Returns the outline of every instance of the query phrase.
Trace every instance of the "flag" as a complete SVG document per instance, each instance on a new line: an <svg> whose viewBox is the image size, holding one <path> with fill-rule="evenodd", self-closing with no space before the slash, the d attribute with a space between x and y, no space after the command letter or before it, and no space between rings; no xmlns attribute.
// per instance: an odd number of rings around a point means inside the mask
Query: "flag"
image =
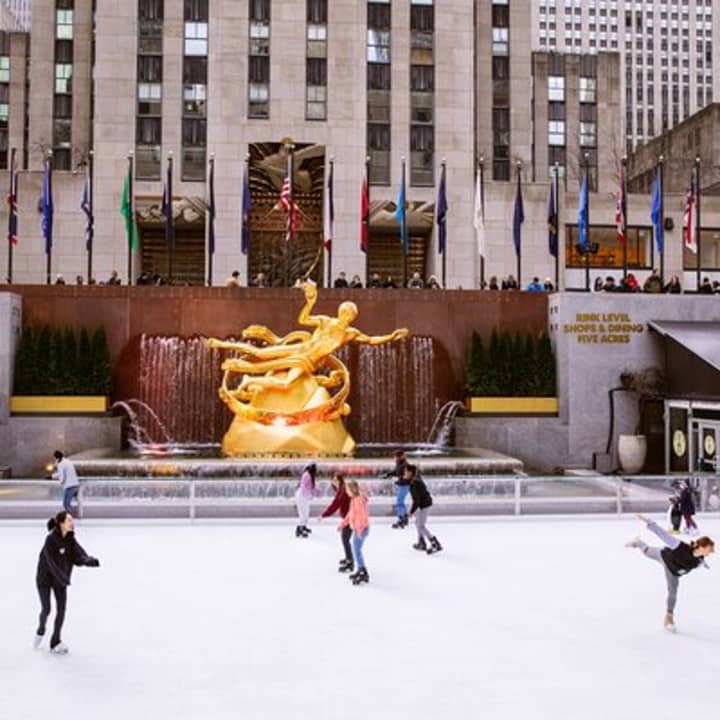
<svg viewBox="0 0 720 720"><path fill-rule="evenodd" d="M297 205L291 199L291 191L289 178L285 177L282 188L280 198L280 204L288 215L287 224L287 230L286 241L293 239L297 226Z"/></svg>
<svg viewBox="0 0 720 720"><path fill-rule="evenodd" d="M478 248L478 252L481 257L485 257L485 234L484 229L485 223L483 194L482 179L480 170L477 171L476 178L473 224L476 234L476 240Z"/></svg>
<svg viewBox="0 0 720 720"><path fill-rule="evenodd" d="M656 171L656 176L652 195L651 216L651 220L654 227L656 246L659 254L663 254L664 239L663 234L662 203L662 186L659 167Z"/></svg>
<svg viewBox="0 0 720 720"><path fill-rule="evenodd" d="M213 158L211 158L208 182L208 253L212 255L215 251L215 221L216 215L215 196L214 177L215 163Z"/></svg>
<svg viewBox="0 0 720 720"><path fill-rule="evenodd" d="M138 246L138 236L136 222L133 216L132 205L130 195L130 169L124 179L122 194L120 213L124 217L125 221L126 233L128 245L131 250L137 250Z"/></svg>
<svg viewBox="0 0 720 720"><path fill-rule="evenodd" d="M517 256L520 255L521 249L521 226L525 220L522 193L520 173L518 171L516 196L515 200L513 220L513 240Z"/></svg>
<svg viewBox="0 0 720 720"><path fill-rule="evenodd" d="M369 193L367 175L363 180L361 195L361 251L367 254L368 246L369 220Z"/></svg>
<svg viewBox="0 0 720 720"><path fill-rule="evenodd" d="M81 199L80 207L86 217L86 227L85 231L86 245L86 250L90 251L92 244L92 232L94 224L94 219L91 206L91 200L90 179L88 174L85 182Z"/></svg>
<svg viewBox="0 0 720 720"><path fill-rule="evenodd" d="M436 221L438 228L438 250L439 254L444 254L446 250L446 238L447 232L446 223L448 208L446 189L446 170L443 164L438 195L436 214Z"/></svg>
<svg viewBox="0 0 720 720"><path fill-rule="evenodd" d="M53 239L53 230L54 206L52 192L52 169L49 159L45 164L41 201L42 215L41 223L43 235L45 242L45 253L50 254L52 249Z"/></svg>
<svg viewBox="0 0 720 720"><path fill-rule="evenodd" d="M558 257L558 228L557 205L555 194L555 183L552 179L550 186L548 205L548 245L550 255L556 258Z"/></svg>
<svg viewBox="0 0 720 720"><path fill-rule="evenodd" d="M173 250L175 243L175 234L172 201L172 162L168 161L166 181L163 186L162 209L162 213L165 219L165 234L166 244L169 250Z"/></svg>
<svg viewBox="0 0 720 720"><path fill-rule="evenodd" d="M406 205L405 182L405 178L404 165L403 168L402 178L397 201L396 218L400 226L400 240L403 248L403 252L406 256L409 250L408 245L408 241L406 217Z"/></svg>
<svg viewBox="0 0 720 720"><path fill-rule="evenodd" d="M10 187L7 199L8 203L9 221L8 227L9 231L8 236L9 242L13 245L17 245L19 240L18 235L18 218L17 214L18 210L18 173L15 166L15 159L13 150L11 169L10 167Z"/></svg>
<svg viewBox="0 0 720 720"><path fill-rule="evenodd" d="M323 215L324 229L324 246L326 251L330 251L334 233L334 208L333 185L334 166L331 161L328 177L327 186L324 199L324 211Z"/></svg>
<svg viewBox="0 0 720 720"><path fill-rule="evenodd" d="M627 202L625 190L625 181L624 170L621 171L615 219L617 230L617 237L620 244L626 245L627 219Z"/></svg>
<svg viewBox="0 0 720 720"><path fill-rule="evenodd" d="M249 251L250 238L249 215L252 204L249 182L249 167L246 166L243 183L242 208L241 207L242 217L241 240L241 250L243 254L247 255Z"/></svg>
<svg viewBox="0 0 720 720"><path fill-rule="evenodd" d="M698 251L696 239L696 235L698 219L698 198L697 179L694 171L691 177L691 184L686 196L686 204L683 235L684 241L684 247L696 255Z"/></svg>
<svg viewBox="0 0 720 720"><path fill-rule="evenodd" d="M589 252L590 248L589 237L589 203L588 180L587 169L584 174L579 196L578 223L579 245L584 252Z"/></svg>

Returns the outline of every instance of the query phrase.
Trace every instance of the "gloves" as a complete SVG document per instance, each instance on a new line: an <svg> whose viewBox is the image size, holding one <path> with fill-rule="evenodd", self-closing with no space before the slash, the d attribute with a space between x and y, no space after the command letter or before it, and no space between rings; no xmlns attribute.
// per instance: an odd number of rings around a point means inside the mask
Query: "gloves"
<svg viewBox="0 0 720 720"><path fill-rule="evenodd" d="M100 567L100 562L97 558L91 557L89 557L86 564L89 567Z"/></svg>

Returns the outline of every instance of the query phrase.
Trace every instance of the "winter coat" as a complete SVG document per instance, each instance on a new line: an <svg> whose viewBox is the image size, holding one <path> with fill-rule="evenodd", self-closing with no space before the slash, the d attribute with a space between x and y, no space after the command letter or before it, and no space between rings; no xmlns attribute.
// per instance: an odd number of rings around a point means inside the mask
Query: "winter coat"
<svg viewBox="0 0 720 720"><path fill-rule="evenodd" d="M312 476L308 471L304 471L301 477L300 483L297 494L308 500L319 494L318 490L314 486Z"/></svg>
<svg viewBox="0 0 720 720"><path fill-rule="evenodd" d="M664 562L670 573L675 576L683 576L703 563L703 558L695 557L693 553L693 548L688 543L680 542L678 546L673 549L666 547L661 550L661 555Z"/></svg>
<svg viewBox="0 0 720 720"><path fill-rule="evenodd" d="M410 484L410 481L404 478L404 472L407 465L407 459L403 458L395 460L395 469L392 471L386 474L386 477L394 477L398 478L393 482L399 486L406 486Z"/></svg>
<svg viewBox="0 0 720 720"><path fill-rule="evenodd" d="M362 494L351 499L349 512L340 524L340 527L349 527L360 536L369 526L368 503L368 497Z"/></svg>
<svg viewBox="0 0 720 720"><path fill-rule="evenodd" d="M341 517L345 518L349 512L351 499L344 486L340 486L335 492L334 499L322 513L321 517L325 518L331 516L339 510Z"/></svg>
<svg viewBox="0 0 720 720"><path fill-rule="evenodd" d="M425 483L419 475L416 476L410 484L410 492L412 500L412 504L410 510L410 515L412 515L419 509L425 509L430 507L433 503L432 498Z"/></svg>
<svg viewBox="0 0 720 720"><path fill-rule="evenodd" d="M65 457L57 463L57 469L53 477L61 482L62 489L65 490L79 485L79 482L76 470L73 463Z"/></svg>
<svg viewBox="0 0 720 720"><path fill-rule="evenodd" d="M57 528L49 533L39 556L36 579L39 584L63 587L70 585L72 571L74 565L96 567L100 565L97 559L90 557L76 540L73 531L69 532L63 537L61 531Z"/></svg>
<svg viewBox="0 0 720 720"><path fill-rule="evenodd" d="M685 487L680 494L679 500L680 512L684 515L694 515L696 511L694 503L693 494L692 490L688 487Z"/></svg>

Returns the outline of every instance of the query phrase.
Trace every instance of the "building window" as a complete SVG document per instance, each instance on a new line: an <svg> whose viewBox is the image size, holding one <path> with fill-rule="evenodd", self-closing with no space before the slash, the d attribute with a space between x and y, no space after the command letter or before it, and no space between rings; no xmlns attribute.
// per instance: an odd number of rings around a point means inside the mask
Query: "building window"
<svg viewBox="0 0 720 720"><path fill-rule="evenodd" d="M564 102L565 98L565 77L551 76L548 77L548 101L555 101Z"/></svg>
<svg viewBox="0 0 720 720"><path fill-rule="evenodd" d="M390 184L391 166L390 159L391 143L390 93L391 85L391 3L374 1L367 4L367 142L367 154L370 159L369 180L371 184Z"/></svg>
<svg viewBox="0 0 720 720"><path fill-rule="evenodd" d="M596 78L579 77L579 101L582 103L596 103Z"/></svg>
<svg viewBox="0 0 720 720"><path fill-rule="evenodd" d="M411 26L410 105L411 115L410 138L410 184L418 186L432 186L434 181L434 5L426 0L411 0Z"/></svg>
<svg viewBox="0 0 720 720"><path fill-rule="evenodd" d="M53 122L52 143L54 168L58 170L72 170L72 89L73 67L73 0L57 0L55 14L55 46L54 50L55 76L53 107Z"/></svg>
<svg viewBox="0 0 720 720"><path fill-rule="evenodd" d="M548 122L548 144L551 146L565 146L565 122L563 121L552 120Z"/></svg>
<svg viewBox="0 0 720 720"><path fill-rule="evenodd" d="M73 9L58 9L56 12L56 39L63 40L73 40ZM59 6L62 3L58 3Z"/></svg>
<svg viewBox="0 0 720 720"><path fill-rule="evenodd" d="M591 245L598 244L598 252L589 256L591 268L623 269L623 247L618 240L616 225L603 226L597 225L591 225L589 229L589 241ZM627 231L627 253L628 267L633 270L648 269L652 267L653 258L652 239L652 228L645 226L628 226ZM586 256L581 254L578 246L579 234L577 225L566 225L566 268L584 268L586 263Z"/></svg>
<svg viewBox="0 0 720 720"><path fill-rule="evenodd" d="M307 14L306 77L306 110L305 115L307 120L326 120L327 114L327 0L307 0Z"/></svg>
<svg viewBox="0 0 720 720"><path fill-rule="evenodd" d="M208 0L184 0L184 24L185 28L183 70L183 88L182 155L181 178L186 181L204 181L206 161L206 118L208 33Z"/></svg>
<svg viewBox="0 0 720 720"><path fill-rule="evenodd" d="M249 50L248 79L248 118L269 118L270 80L270 0L249 0Z"/></svg>

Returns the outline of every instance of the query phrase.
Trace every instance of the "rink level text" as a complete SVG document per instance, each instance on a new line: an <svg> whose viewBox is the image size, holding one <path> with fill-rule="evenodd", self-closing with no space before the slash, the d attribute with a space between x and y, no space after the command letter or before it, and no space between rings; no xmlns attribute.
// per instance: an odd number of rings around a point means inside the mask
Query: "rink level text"
<svg viewBox="0 0 720 720"><path fill-rule="evenodd" d="M625 344L630 343L633 335L644 333L644 327L643 323L633 323L628 313L576 313L575 322L563 324L563 333L575 335L578 343L583 344Z"/></svg>

